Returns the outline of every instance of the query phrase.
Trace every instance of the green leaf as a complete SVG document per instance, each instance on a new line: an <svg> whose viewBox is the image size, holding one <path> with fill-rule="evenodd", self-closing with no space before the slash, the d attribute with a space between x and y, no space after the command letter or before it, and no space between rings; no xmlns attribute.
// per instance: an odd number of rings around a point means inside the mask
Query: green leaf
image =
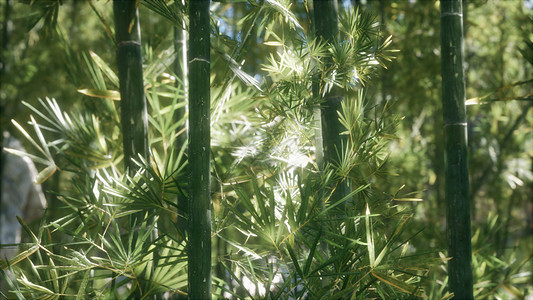
<svg viewBox="0 0 533 300"><path fill-rule="evenodd" d="M22 274L20 280L21 283L27 287L33 290L38 291L45 294L50 295L56 295L54 292L43 286L35 284L29 281L25 274Z"/></svg>
<svg viewBox="0 0 533 300"><path fill-rule="evenodd" d="M328 211L347 201L353 197L353 196L366 189L371 185L369 184L365 184L367 185L363 185L354 190L344 197L338 201L330 205L319 213L317 216L317 218L319 218L326 214Z"/></svg>
<svg viewBox="0 0 533 300"><path fill-rule="evenodd" d="M185 9L181 3L181 1L174 1L174 5L178 6L178 10L174 7L169 6L165 0L146 0L139 2L151 10L170 21L173 25L182 28L182 23L183 15L176 13L179 11L184 11Z"/></svg>
<svg viewBox="0 0 533 300"><path fill-rule="evenodd" d="M294 266L295 267L299 277L303 279L304 277L305 279L304 273L303 273L301 268L297 257L295 253L290 244L291 243L286 243L286 247L288 251Z"/></svg>
<svg viewBox="0 0 533 300"><path fill-rule="evenodd" d="M387 284L406 293L408 293L412 295L418 295L415 292L417 288L405 282L381 272L375 270L370 273L374 276L374 277Z"/></svg>
<svg viewBox="0 0 533 300"><path fill-rule="evenodd" d="M299 23L295 15L289 10L290 6L290 2L286 5L283 4L287 2L275 0L267 0L266 2L288 21L291 26L291 27L295 27L303 30L302 26Z"/></svg>
<svg viewBox="0 0 533 300"><path fill-rule="evenodd" d="M313 260L314 258L315 252L320 241L322 236L322 231L323 227L320 227L316 237L314 241L311 246L310 252L309 253L308 258L304 267L304 271L307 275L309 271Z"/></svg>
<svg viewBox="0 0 533 300"><path fill-rule="evenodd" d="M92 270L85 270L83 278L78 289L78 293L76 296L76 300L81 300L86 299L87 296L86 291L87 286L89 282L91 271Z"/></svg>
<svg viewBox="0 0 533 300"><path fill-rule="evenodd" d="M227 54L223 52L222 56L227 62L228 63L230 68L236 76L240 78L246 85L255 88L255 89L260 92L264 92L263 91L259 85L259 82L252 76L248 74L241 69L242 65L238 63L231 57Z"/></svg>
<svg viewBox="0 0 533 300"><path fill-rule="evenodd" d="M100 69L112 83L114 86L118 87L119 85L119 81L117 76L112 70L97 54L92 51L89 51L91 57L96 64Z"/></svg>
<svg viewBox="0 0 533 300"><path fill-rule="evenodd" d="M366 235L366 240L369 257L369 260L371 268L375 268L375 249L374 238L373 227L372 223L370 219L370 212L368 204L367 203L365 215Z"/></svg>
<svg viewBox="0 0 533 300"><path fill-rule="evenodd" d="M20 157L27 157L29 158L36 163L39 163L47 165L49 164L49 161L40 157L30 154L26 152L15 149L9 148L3 148L3 150L5 150L7 152Z"/></svg>
<svg viewBox="0 0 533 300"><path fill-rule="evenodd" d="M38 244L34 245L28 249L19 253L9 261L9 265L12 266L16 265L16 264L32 255L34 253L40 248ZM7 265L1 265L2 269L6 269L7 267Z"/></svg>
<svg viewBox="0 0 533 300"><path fill-rule="evenodd" d="M55 165L50 165L38 173L37 177L36 177L34 182L37 184L41 184L49 178L56 172L57 168L57 166Z"/></svg>
<svg viewBox="0 0 533 300"><path fill-rule="evenodd" d="M236 243L224 238L219 236L220 238L226 242L239 250L243 252L248 256L250 256L254 258L255 259L262 259L262 257L256 253L254 251L247 248L239 245Z"/></svg>
<svg viewBox="0 0 533 300"><path fill-rule="evenodd" d="M49 151L47 146L48 145L44 144L44 149L25 131L23 127L14 120L12 120L12 122L19 131L24 135L26 139L32 143L48 160L49 161L53 162L53 161L50 154L49 156ZM36 130L40 131L40 129L36 126L35 125Z"/></svg>
<svg viewBox="0 0 533 300"><path fill-rule="evenodd" d="M108 90L88 89L79 89L78 92L85 95L92 97L99 98L109 99L117 101L120 101L121 99L119 91L112 90Z"/></svg>

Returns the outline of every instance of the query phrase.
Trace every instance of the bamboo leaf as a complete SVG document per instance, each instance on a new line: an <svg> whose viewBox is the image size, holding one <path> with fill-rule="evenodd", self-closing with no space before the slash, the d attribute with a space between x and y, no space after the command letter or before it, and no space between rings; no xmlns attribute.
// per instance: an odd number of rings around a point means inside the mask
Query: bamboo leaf
<svg viewBox="0 0 533 300"><path fill-rule="evenodd" d="M259 285L258 287L259 280L256 275L255 269L251 260L250 261L250 257L247 257L248 266L250 271L251 279L252 282L254 283L256 291L256 294L258 294L259 290Z"/></svg>
<svg viewBox="0 0 533 300"><path fill-rule="evenodd" d="M49 151L43 149L27 132L19 123L14 120L12 120L13 125L23 134L25 138L33 144L45 157L51 160L51 157L46 154L49 153Z"/></svg>
<svg viewBox="0 0 533 300"><path fill-rule="evenodd" d="M262 257L256 253L251 250L237 244L229 240L219 236L221 239L225 241L229 244L233 246L239 250L243 252L248 256L250 256L254 258L255 259L262 259Z"/></svg>
<svg viewBox="0 0 533 300"><path fill-rule="evenodd" d="M263 43L268 46L278 47L283 46L283 44L277 41L268 41Z"/></svg>
<svg viewBox="0 0 533 300"><path fill-rule="evenodd" d="M234 59L227 54L223 52L222 56L228 63L230 68L236 76L240 78L246 85L255 88L255 89L260 92L264 92L263 91L259 85L259 82L253 77L245 72L241 69L241 64L237 63Z"/></svg>
<svg viewBox="0 0 533 300"><path fill-rule="evenodd" d="M294 266L295 266L297 272L301 279L305 278L304 273L303 273L296 255L290 244L291 243L286 243L286 247L288 251Z"/></svg>
<svg viewBox="0 0 533 300"><path fill-rule="evenodd" d="M58 128L58 124L59 123L55 122L46 115L41 110L34 107L30 104L22 100L22 104L30 109L41 118L49 123L54 125L54 127ZM39 98L38 100L41 105L45 108L46 112L55 117L53 113L45 103L42 99ZM51 104L55 102L55 98L54 100L50 100L49 98L46 98L48 104L52 107L54 107Z"/></svg>
<svg viewBox="0 0 533 300"><path fill-rule="evenodd" d="M308 257L308 258L304 267L304 271L307 275L309 271L313 260L314 258L315 252L322 236L322 227L320 227L316 237L313 243L312 243Z"/></svg>
<svg viewBox="0 0 533 300"><path fill-rule="evenodd" d="M367 247L369 255L369 260L371 268L375 268L375 248L373 236L373 227L372 223L370 219L370 212L368 204L367 203L365 215L366 235L366 239Z"/></svg>
<svg viewBox="0 0 533 300"><path fill-rule="evenodd" d="M269 216L265 199L260 189L259 185L255 176L252 177L253 188L257 205L259 208L260 215L258 215L258 220L262 220L261 223L266 224L268 224L274 220L269 217L275 218L273 217L275 216Z"/></svg>
<svg viewBox="0 0 533 300"><path fill-rule="evenodd" d="M445 295L441 298L439 299L441 300L445 300L452 299L454 296L454 294L449 292L447 292L446 295Z"/></svg>
<svg viewBox="0 0 533 300"><path fill-rule="evenodd" d="M50 295L56 295L55 293L47 288L33 283L28 280L25 274L22 274L20 280L22 284L34 290Z"/></svg>
<svg viewBox="0 0 533 300"><path fill-rule="evenodd" d="M264 220L260 217L259 213L255 208L255 207L252 202L252 198L245 193L246 192L241 189L237 189L236 192L238 196L238 198L245 207L247 211L251 214L254 219L254 222L256 222L262 227L266 226L265 225ZM237 214L237 208L235 208Z"/></svg>
<svg viewBox="0 0 533 300"><path fill-rule="evenodd" d="M59 291L59 284L58 277L58 273L52 258L50 256L49 259L49 264L51 268L49 272L51 278L49 279L52 281L53 287L55 291Z"/></svg>
<svg viewBox="0 0 533 300"><path fill-rule="evenodd" d="M121 99L119 91L112 90L108 90L88 89L79 89L78 92L85 95L92 97L99 98L109 99L117 101L120 101Z"/></svg>
<svg viewBox="0 0 533 300"><path fill-rule="evenodd" d="M386 244L380 252L378 256L375 260L374 265L374 267L377 267L385 256L388 254L389 254L388 249L388 244Z"/></svg>
<svg viewBox="0 0 533 300"><path fill-rule="evenodd" d="M20 157L27 157L29 158L36 163L39 163L47 165L50 163L49 161L40 157L30 154L26 152L15 149L9 148L3 148L3 150L5 150L7 152Z"/></svg>
<svg viewBox="0 0 533 300"><path fill-rule="evenodd" d="M116 46L116 42L115 37L108 23L101 12L94 6L93 1L94 0L89 0L88 2L95 13L103 25L107 34Z"/></svg>
<svg viewBox="0 0 533 300"><path fill-rule="evenodd" d="M50 165L46 167L46 168L39 172L37 176L34 181L35 184L41 184L49 178L56 172L57 168L58 167L54 164L55 165Z"/></svg>
<svg viewBox="0 0 533 300"><path fill-rule="evenodd" d="M175 26L182 28L182 23L183 15L175 13L177 10L167 4L167 1L163 0L147 0L140 2L145 6L165 18L169 21ZM180 10L184 10L184 8L180 1L174 1L174 5L177 5Z"/></svg>
<svg viewBox="0 0 533 300"><path fill-rule="evenodd" d="M408 293L412 295L418 295L414 292L416 291L416 287L411 285L396 278L388 275L384 273L373 270L371 273L374 277L404 292Z"/></svg>
<svg viewBox="0 0 533 300"><path fill-rule="evenodd" d="M317 218L319 218L326 214L328 211L340 205L348 200L355 195L362 191L366 189L371 185L369 184L361 186L354 190L344 197L331 205L330 205L320 212L317 216Z"/></svg>
<svg viewBox="0 0 533 300"><path fill-rule="evenodd" d="M92 51L89 51L91 57L96 64L108 78L112 83L114 86L118 87L119 85L119 81L117 76L111 69L97 54Z"/></svg>
<svg viewBox="0 0 533 300"><path fill-rule="evenodd" d="M39 249L39 245L33 245L33 246L26 250L19 253L9 261L9 266L13 266L32 255L34 253ZM8 265L1 265L2 269L7 269Z"/></svg>
<svg viewBox="0 0 533 300"><path fill-rule="evenodd" d="M268 5L269 4L279 13L287 20L288 20L290 25L295 27L299 29L303 29L301 25L299 23L295 15L290 11L288 7L284 6L280 1L276 0L267 0Z"/></svg>
<svg viewBox="0 0 533 300"><path fill-rule="evenodd" d="M420 198L395 198L392 200L402 202L420 202L424 200Z"/></svg>
<svg viewBox="0 0 533 300"><path fill-rule="evenodd" d="M22 227L26 232L32 239L34 243L39 244L40 244L40 240L33 232L25 222L18 216L16 216L17 220Z"/></svg>
<svg viewBox="0 0 533 300"><path fill-rule="evenodd" d="M84 52L82 56L85 62L87 67L86 69L88 72L88 76L91 83L94 88L102 90L106 89L106 84L104 78L100 69L93 60L89 59L87 55Z"/></svg>

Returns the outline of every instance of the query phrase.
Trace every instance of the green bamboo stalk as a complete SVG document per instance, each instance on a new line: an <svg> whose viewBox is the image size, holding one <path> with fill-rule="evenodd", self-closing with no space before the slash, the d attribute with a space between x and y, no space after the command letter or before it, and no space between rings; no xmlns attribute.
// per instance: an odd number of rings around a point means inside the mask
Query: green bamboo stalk
<svg viewBox="0 0 533 300"><path fill-rule="evenodd" d="M467 131L465 97L465 87L463 63L463 31L462 8L461 0L441 0L441 42L442 64L442 93L445 151L445 194L447 213L447 229L448 255L451 259L448 264L448 287L456 299L473 299L472 257L471 242L470 213L468 168L467 145Z"/></svg>
<svg viewBox="0 0 533 300"><path fill-rule="evenodd" d="M320 109L321 121L320 119L321 129L315 131L317 143L323 142L321 148L317 145L318 152L323 151L323 155L324 163L334 164L338 164L339 160L339 156L343 151L343 147L346 147L347 139L339 134L345 130L339 120L338 111L341 111L341 104L343 100L342 90L335 87L331 91L325 94ZM338 36L337 1L331 0L315 0L313 5L316 35L328 42L333 42ZM334 191L330 200L334 203L343 198L350 193L350 187L348 181L344 180L333 187ZM315 97L322 97L321 95L324 83L315 81L315 87L313 89ZM315 110L315 118L317 119L317 114ZM319 166L323 163L319 161ZM344 205L339 206L343 209ZM316 86L318 84L320 88ZM318 124L318 120L315 120Z"/></svg>
<svg viewBox="0 0 533 300"><path fill-rule="evenodd" d="M115 25L115 38L117 45L117 57L119 84L119 89L121 97L120 105L121 115L121 121L123 140L124 164L126 172L133 177L138 167L131 159L138 159L138 155L142 156L146 161L149 161L148 128L148 122L147 105L144 90L141 44L141 37L137 1L123 0L113 0L113 6ZM134 223L134 219L142 216L142 213L130 216L130 222ZM153 230L151 237L152 243L157 237L157 231ZM136 290L135 297L140 297L140 291Z"/></svg>
<svg viewBox="0 0 533 300"><path fill-rule="evenodd" d="M211 299L211 231L210 188L210 17L209 13L210 1L202 0L190 0L189 5L189 72L188 76L189 84L189 165L190 171L189 194L189 238L188 249L189 299Z"/></svg>
<svg viewBox="0 0 533 300"><path fill-rule="evenodd" d="M3 26L2 35L2 44L1 46L2 52L0 56L0 91L6 74L7 58L7 54L9 46L9 40L11 33L11 16L12 0L6 0L5 3ZM4 161L3 140L3 133L5 129L4 122L5 116L4 107L5 103L3 98L0 98L0 117L4 117L0 119L0 176L3 176ZM0 181L0 214L2 210L2 185Z"/></svg>
<svg viewBox="0 0 533 300"><path fill-rule="evenodd" d="M125 167L132 175L136 167L131 159L136 158L139 154L148 160L148 123L146 99L144 92L140 30L138 12L136 1L124 0L114 0L113 4L115 23L115 33L117 45L117 61L121 100L120 104L121 110L121 121L122 127Z"/></svg>

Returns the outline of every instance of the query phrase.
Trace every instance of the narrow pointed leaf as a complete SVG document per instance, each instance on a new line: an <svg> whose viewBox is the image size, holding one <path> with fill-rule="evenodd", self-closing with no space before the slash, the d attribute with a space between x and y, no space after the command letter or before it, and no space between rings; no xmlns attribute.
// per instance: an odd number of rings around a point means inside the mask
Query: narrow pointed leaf
<svg viewBox="0 0 533 300"><path fill-rule="evenodd" d="M92 97L99 98L109 99L117 101L120 101L121 99L119 91L111 90L107 90L87 89L79 89L78 92L85 95Z"/></svg>
<svg viewBox="0 0 533 300"><path fill-rule="evenodd" d="M112 83L114 86L118 87L119 85L119 81L117 76L112 70L97 54L92 51L89 51L91 57L96 64L100 69L108 78Z"/></svg>
<svg viewBox="0 0 533 300"><path fill-rule="evenodd" d="M394 287L395 288L400 290L409 294L416 295L415 290L416 292L416 287L409 284L398 279L381 272L376 271L372 271L372 275L376 278Z"/></svg>

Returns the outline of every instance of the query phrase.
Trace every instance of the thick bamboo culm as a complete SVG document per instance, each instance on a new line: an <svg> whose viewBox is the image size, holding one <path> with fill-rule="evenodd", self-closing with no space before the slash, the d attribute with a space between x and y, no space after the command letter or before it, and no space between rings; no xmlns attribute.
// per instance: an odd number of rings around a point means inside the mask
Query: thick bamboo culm
<svg viewBox="0 0 533 300"><path fill-rule="evenodd" d="M147 106L144 91L140 29L138 11L135 1L123 0L114 0L113 4L115 23L115 31L117 46L117 56L118 72L121 100L120 104L125 166L132 175L137 166L132 162L132 158L137 160L139 155L148 160L148 127Z"/></svg>
<svg viewBox="0 0 533 300"><path fill-rule="evenodd" d="M189 65L189 150L188 148L190 173L189 190L189 227L189 250L188 254L189 282L189 299L211 299L211 224L210 181L210 18L209 11L210 1L199 0L189 2L189 51L188 55Z"/></svg>
<svg viewBox="0 0 533 300"><path fill-rule="evenodd" d="M467 130L465 100L465 87L463 61L463 36L462 5L461 0L442 0L441 5L441 36L442 70L442 93L445 148L445 194L447 213L447 229L448 255L451 259L448 264L449 290L454 293L456 299L473 299L472 259L471 242L470 215L469 187L467 145Z"/></svg>

